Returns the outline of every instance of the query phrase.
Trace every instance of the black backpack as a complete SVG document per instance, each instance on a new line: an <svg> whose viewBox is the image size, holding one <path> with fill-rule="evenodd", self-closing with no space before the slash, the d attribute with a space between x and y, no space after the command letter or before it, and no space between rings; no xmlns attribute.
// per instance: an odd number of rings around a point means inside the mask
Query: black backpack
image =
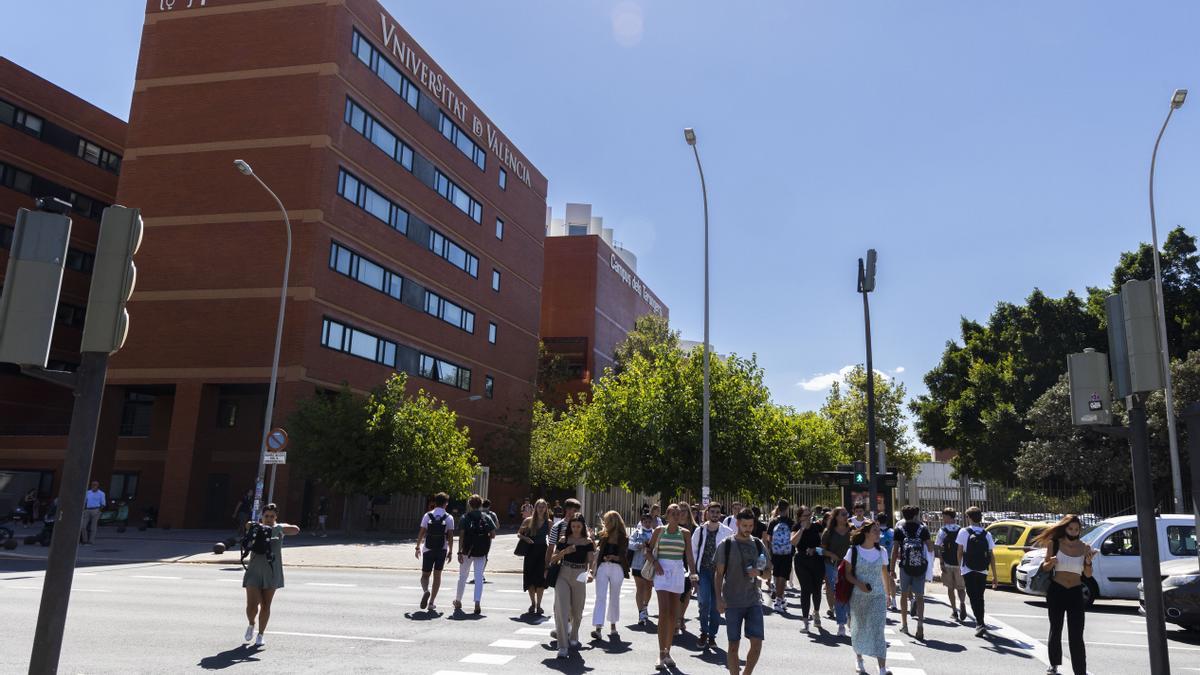
<svg viewBox="0 0 1200 675"><path fill-rule="evenodd" d="M921 576L926 573L928 561L925 555L926 547L921 535L926 532L924 524L905 522L903 529L904 537L902 542L899 561L904 572L910 576ZM911 525L917 525L914 532Z"/></svg>
<svg viewBox="0 0 1200 675"><path fill-rule="evenodd" d="M981 529L968 528L968 533L964 556L963 565L972 570L983 571L987 569L989 548L987 542L987 532Z"/></svg>
<svg viewBox="0 0 1200 675"><path fill-rule="evenodd" d="M241 557L241 564L245 569L247 557L252 553L256 555L264 555L269 563L273 562L273 553L271 546L272 528L259 524L253 524L245 533L240 541Z"/></svg>
<svg viewBox="0 0 1200 675"><path fill-rule="evenodd" d="M467 551L467 555L474 557L480 557L486 555L490 550L490 533L495 529L491 518L482 511L474 511L464 516L463 530L464 529Z"/></svg>
<svg viewBox="0 0 1200 675"><path fill-rule="evenodd" d="M955 566L959 566L957 542L957 535L962 527L956 524L942 527L942 535L943 539L941 552L943 565Z"/></svg>
<svg viewBox="0 0 1200 675"><path fill-rule="evenodd" d="M444 513L440 516L429 515L429 522L426 530L425 545L428 550L434 551L444 549L446 544L446 521L449 515Z"/></svg>

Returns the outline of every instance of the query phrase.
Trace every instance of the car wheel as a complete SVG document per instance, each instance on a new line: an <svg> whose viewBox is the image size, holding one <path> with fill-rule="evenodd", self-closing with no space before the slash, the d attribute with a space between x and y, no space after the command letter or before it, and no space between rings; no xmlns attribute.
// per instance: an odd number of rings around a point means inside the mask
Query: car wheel
<svg viewBox="0 0 1200 675"><path fill-rule="evenodd" d="M1082 590L1083 601L1085 609L1090 609L1094 603L1098 596L1098 587L1094 579L1086 578L1083 585Z"/></svg>

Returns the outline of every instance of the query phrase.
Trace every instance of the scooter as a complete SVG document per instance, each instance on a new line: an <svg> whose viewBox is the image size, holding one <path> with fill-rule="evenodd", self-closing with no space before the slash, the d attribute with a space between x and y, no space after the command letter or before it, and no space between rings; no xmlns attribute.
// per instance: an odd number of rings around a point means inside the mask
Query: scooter
<svg viewBox="0 0 1200 675"><path fill-rule="evenodd" d="M25 516L26 512L22 507L17 506L5 520L4 524L0 524L0 545L6 540L15 537L15 532L16 524L22 522ZM12 525L7 524L11 521Z"/></svg>

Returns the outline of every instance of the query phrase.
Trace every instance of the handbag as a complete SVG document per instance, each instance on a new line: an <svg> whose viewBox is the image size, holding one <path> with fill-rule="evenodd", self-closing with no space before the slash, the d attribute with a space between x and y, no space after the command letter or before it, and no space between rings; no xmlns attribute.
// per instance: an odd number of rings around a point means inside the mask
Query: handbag
<svg viewBox="0 0 1200 675"><path fill-rule="evenodd" d="M561 563L553 563L547 570L545 576L545 581L546 583L545 588L553 588L556 584L561 568Z"/></svg>
<svg viewBox="0 0 1200 675"><path fill-rule="evenodd" d="M838 603L845 604L849 602L854 589L853 585L849 582L846 576L847 568L856 576L857 550L858 547L852 545L851 554L851 560L849 565L845 559L840 561L837 570L837 580L835 588L835 596Z"/></svg>
<svg viewBox="0 0 1200 675"><path fill-rule="evenodd" d="M515 556L522 557L526 556L528 552L530 547L530 543L522 539L518 539L514 552Z"/></svg>
<svg viewBox="0 0 1200 675"><path fill-rule="evenodd" d="M1053 577L1053 570L1044 568L1039 565L1039 569L1029 578L1028 583L1029 590L1039 594L1047 592ZM1057 555L1058 549L1058 542L1054 540L1053 547L1054 555Z"/></svg>
<svg viewBox="0 0 1200 675"><path fill-rule="evenodd" d="M639 572L640 575L645 579L649 581L654 581L656 574L656 570L654 562L647 557ZM658 548L656 545L653 555L657 560Z"/></svg>

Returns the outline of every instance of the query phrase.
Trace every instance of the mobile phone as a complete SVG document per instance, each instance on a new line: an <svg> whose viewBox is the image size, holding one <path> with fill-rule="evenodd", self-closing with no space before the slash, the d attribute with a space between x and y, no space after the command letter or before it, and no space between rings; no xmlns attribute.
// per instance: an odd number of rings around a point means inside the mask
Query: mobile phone
<svg viewBox="0 0 1200 675"><path fill-rule="evenodd" d="M866 583L866 589L868 593L872 591L872 587L870 583Z"/></svg>

